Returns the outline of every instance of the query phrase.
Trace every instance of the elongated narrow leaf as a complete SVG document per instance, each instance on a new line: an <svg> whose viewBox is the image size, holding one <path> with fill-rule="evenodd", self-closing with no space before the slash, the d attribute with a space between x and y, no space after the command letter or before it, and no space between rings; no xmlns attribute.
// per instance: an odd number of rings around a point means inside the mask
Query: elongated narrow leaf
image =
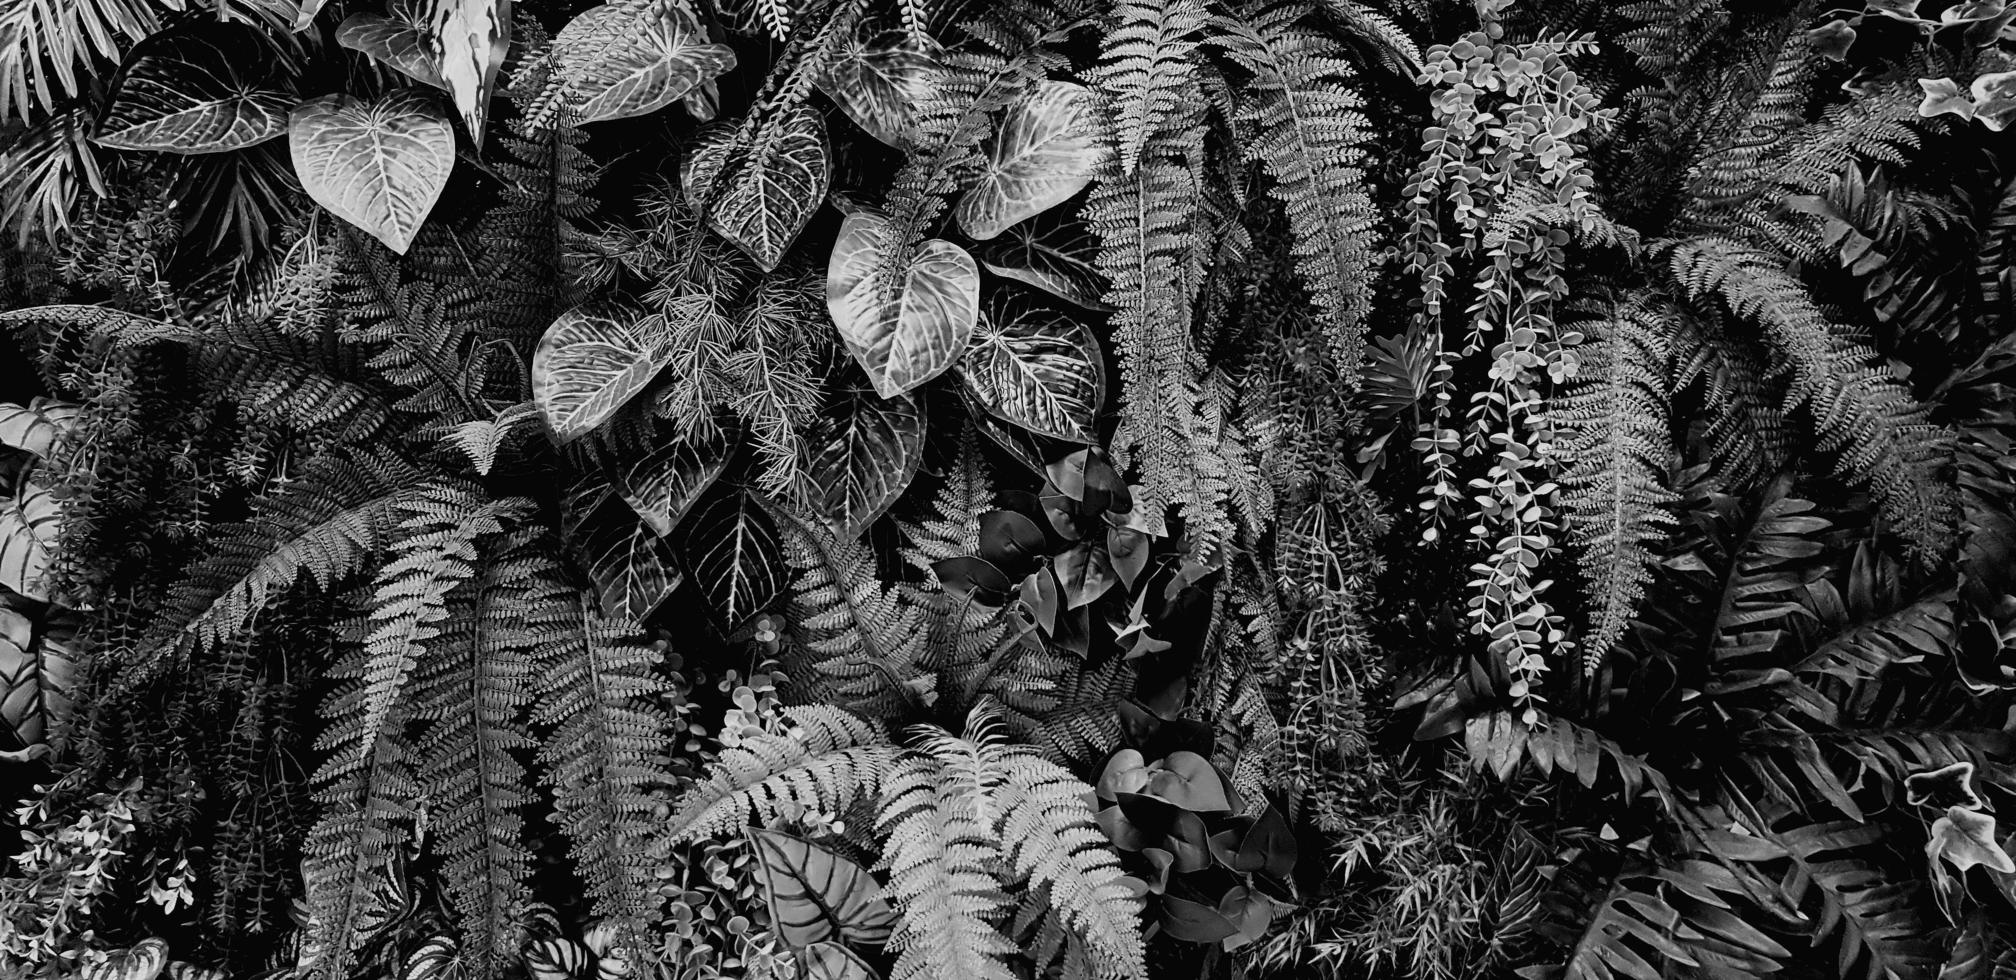
<svg viewBox="0 0 2016 980"><path fill-rule="evenodd" d="M1038 85L1028 98L1005 113L984 173L962 197L954 214L962 230L974 240L989 240L1019 222L1064 202L1086 186L1111 149L1101 137L1098 101L1091 89L1073 83L1048 81Z"/></svg>
<svg viewBox="0 0 2016 980"><path fill-rule="evenodd" d="M617 482L618 492L647 528L660 537L669 535L725 470L732 456L733 445L725 440L706 443L673 439L621 469Z"/></svg>
<svg viewBox="0 0 2016 980"><path fill-rule="evenodd" d="M889 32L865 43L853 42L839 50L814 82L845 114L871 136L889 146L908 152L916 149L919 133L917 113L936 96L939 51L934 41L913 39L906 32Z"/></svg>
<svg viewBox="0 0 2016 980"><path fill-rule="evenodd" d="M505 60L510 40L511 0L424 0L428 5L426 24L438 71L472 138L479 148L483 142L488 111L499 69Z"/></svg>
<svg viewBox="0 0 2016 980"><path fill-rule="evenodd" d="M39 601L51 601L43 581L60 526L60 511L55 499L48 490L25 480L16 496L0 501L0 587Z"/></svg>
<svg viewBox="0 0 2016 980"><path fill-rule="evenodd" d="M271 47L259 32L243 24L207 21L155 34L133 48L115 79L110 101L92 139L101 145L118 149L191 154L216 153L247 148L288 133L288 114L295 101L276 69Z"/></svg>
<svg viewBox="0 0 2016 980"><path fill-rule="evenodd" d="M829 260L826 294L830 313L847 348L866 371L877 393L888 399L918 387L952 366L965 349L978 319L979 272L971 256L956 245L940 239L925 240L914 251L904 252L897 231L885 216L865 210L849 215L842 225Z"/></svg>
<svg viewBox="0 0 2016 980"><path fill-rule="evenodd" d="M1088 328L1052 311L1024 309L984 318L959 369L967 388L990 414L1040 434L1082 443L1094 442L1097 415L1105 398L1106 380L1096 339Z"/></svg>
<svg viewBox="0 0 2016 980"><path fill-rule="evenodd" d="M404 254L445 187L454 162L453 129L433 97L407 89L367 103L344 95L324 96L296 106L289 119L290 149L295 170L305 190L318 204L381 241L394 251Z"/></svg>
<svg viewBox="0 0 2016 980"><path fill-rule="evenodd" d="M64 621L64 614L50 612L40 624L22 612L0 606L0 721L6 724L24 746L43 742L69 717L76 677L76 661L71 646L75 625Z"/></svg>
<svg viewBox="0 0 2016 980"><path fill-rule="evenodd" d="M808 454L802 490L803 499L843 540L860 534L895 502L917 472L923 453L925 418L914 398L883 400L865 397L849 397L834 412L822 418L807 437Z"/></svg>
<svg viewBox="0 0 2016 980"><path fill-rule="evenodd" d="M422 0L390 0L383 15L365 11L354 12L344 20L336 35L339 45L363 53L373 60L420 82L446 90L447 84L441 75L438 56L432 49L427 30L427 11Z"/></svg>
<svg viewBox="0 0 2016 980"><path fill-rule="evenodd" d="M783 109L758 132L751 148L735 148L727 130L719 130L696 149L685 172L685 193L719 234L755 259L762 270L773 270L822 202L830 184L831 166L823 117L808 107L800 105Z"/></svg>
<svg viewBox="0 0 2016 980"><path fill-rule="evenodd" d="M678 528L686 566L698 586L707 593L713 613L731 630L773 602L783 589L785 581L781 541L776 526L757 498L745 489L716 487Z"/></svg>
<svg viewBox="0 0 2016 980"><path fill-rule="evenodd" d="M760 876L772 914L773 929L788 945L797 948L837 939L859 944L880 944L888 940L896 922L896 913L882 897L880 887L865 868L843 856L798 837L776 831L758 830L751 831Z"/></svg>
<svg viewBox="0 0 2016 980"><path fill-rule="evenodd" d="M1096 238L1078 222L1047 222L1040 220L1017 224L979 250L980 263L992 273L1027 284L1083 308L1110 311L1111 307L1102 300L1110 285L1094 264L1098 246Z"/></svg>
<svg viewBox="0 0 2016 980"><path fill-rule="evenodd" d="M686 317L719 316L708 297L693 295L674 300L666 314L644 315L622 308L581 307L564 313L545 333L534 355L532 376L534 397L557 442L568 443L589 432L640 392L676 353L666 341L668 330L663 315Z"/></svg>
<svg viewBox="0 0 2016 980"><path fill-rule="evenodd" d="M704 33L677 5L666 3L629 11L619 4L606 4L584 11L567 24L555 39L554 53L567 96L583 123L636 117L654 112L734 67L736 59L731 48L707 42Z"/></svg>
<svg viewBox="0 0 2016 980"><path fill-rule="evenodd" d="M0 403L0 445L22 450L44 458L49 456L61 435L69 429L80 410L76 404L37 397L27 406L11 403Z"/></svg>

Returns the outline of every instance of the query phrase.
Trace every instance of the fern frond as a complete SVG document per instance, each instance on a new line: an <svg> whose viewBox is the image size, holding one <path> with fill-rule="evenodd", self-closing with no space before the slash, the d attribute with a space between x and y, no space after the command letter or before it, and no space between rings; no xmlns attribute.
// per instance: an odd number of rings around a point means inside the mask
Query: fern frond
<svg viewBox="0 0 2016 980"><path fill-rule="evenodd" d="M1019 752L1007 759L1001 835L1015 868L1033 884L1045 887L1054 913L1063 919L1099 960L1101 976L1146 977L1145 947L1140 935L1141 900L1127 884L1119 863L1084 798L1091 788L1054 763Z"/></svg>
<svg viewBox="0 0 2016 980"><path fill-rule="evenodd" d="M903 593L886 585L875 575L873 551L860 540L841 540L822 526L789 524L784 531L786 558L800 572L792 585L791 621L797 650L802 650L818 680L808 690L853 710L877 716L892 706L893 688L915 677L924 658L929 632L921 608L903 599Z"/></svg>
<svg viewBox="0 0 2016 980"><path fill-rule="evenodd" d="M1205 12L1199 0L1123 0L1112 7L1112 24L1101 45L1101 62L1090 74L1096 86L1107 95L1112 114L1113 136L1122 175L1133 175L1149 139L1178 108L1179 101L1192 84L1197 37L1204 25Z"/></svg>
<svg viewBox="0 0 2016 980"><path fill-rule="evenodd" d="M989 815L1000 806L991 796L997 775L976 760L977 771L963 779L950 777L934 754L911 753L896 764L883 787L878 827L885 837L884 863L889 870L888 891L903 915L889 947L898 954L888 980L929 980L949 976L982 980L1014 980L1008 963L1017 951L998 928L1012 907L990 867L1002 858L1002 842ZM981 748L967 743L966 752L977 756ZM965 742L941 731L938 739ZM940 744L940 754L950 754L950 748Z"/></svg>
<svg viewBox="0 0 2016 980"><path fill-rule="evenodd" d="M911 566L929 575L935 562L976 553L978 545L980 515L993 506L995 493L976 430L969 425L962 433L958 450L939 490L931 502L929 515L916 524L898 521L906 539L902 555Z"/></svg>
<svg viewBox="0 0 2016 980"><path fill-rule="evenodd" d="M1891 831L1878 824L1835 822L1796 824L1787 829L1755 828L1787 850L1794 864L1786 889L1795 901L1817 892L1822 910L1813 930L1815 942L1833 939L1843 947L1839 959L1841 975L1849 977L1865 976L1872 980L1930 980L1945 958L1933 941L1935 931L1921 913L1921 886L1917 874L1895 873L1881 862Z"/></svg>
<svg viewBox="0 0 2016 980"><path fill-rule="evenodd" d="M797 724L791 735L751 734L722 749L703 783L694 786L681 799L665 830L674 841L693 840L727 833L755 819L774 819L787 803L841 813L854 799L875 795L899 753L879 725L842 710L820 706L786 707L785 714Z"/></svg>

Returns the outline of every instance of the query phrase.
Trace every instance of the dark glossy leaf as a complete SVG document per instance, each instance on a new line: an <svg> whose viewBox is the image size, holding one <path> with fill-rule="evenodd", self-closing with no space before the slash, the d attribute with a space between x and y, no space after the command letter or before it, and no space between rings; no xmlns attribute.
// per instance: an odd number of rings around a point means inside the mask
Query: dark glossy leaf
<svg viewBox="0 0 2016 980"><path fill-rule="evenodd" d="M429 46L426 21L427 12L424 0L390 0L383 15L366 11L355 12L347 16L335 35L339 45L364 54L373 60L426 85L447 89L440 72L437 58Z"/></svg>
<svg viewBox="0 0 2016 980"><path fill-rule="evenodd" d="M746 489L716 487L678 528L687 567L696 584L709 596L711 608L730 631L772 603L784 589L786 571L783 565L783 547L776 526L758 499Z"/></svg>
<svg viewBox="0 0 2016 980"><path fill-rule="evenodd" d="M1160 760L1147 782L1145 792L1170 802L1189 811L1207 814L1228 812L1233 808L1227 792L1227 781L1207 759L1193 752L1177 751Z"/></svg>
<svg viewBox="0 0 2016 980"><path fill-rule="evenodd" d="M799 950L799 960L804 980L878 980L879 975L857 955L843 946L830 942L817 942Z"/></svg>
<svg viewBox="0 0 2016 980"><path fill-rule="evenodd" d="M848 216L839 230L829 261L826 289L828 308L845 345L867 373L877 393L889 399L920 386L953 366L966 349L978 322L979 276L972 257L952 242L929 238L912 249L898 239L899 231L885 216L865 210Z"/></svg>
<svg viewBox="0 0 2016 980"><path fill-rule="evenodd" d="M451 126L434 97L406 89L366 103L343 95L329 95L300 104L290 115L288 128L293 166L305 190L317 203L403 255L445 187L454 162L454 137Z"/></svg>
<svg viewBox="0 0 2016 980"><path fill-rule="evenodd" d="M757 867L772 914L772 924L779 937L795 949L836 939L858 944L880 944L888 941L898 917L881 895L881 888L864 867L834 852L793 835L767 830L754 830L750 833L757 859Z"/></svg>
<svg viewBox="0 0 2016 980"><path fill-rule="evenodd" d="M672 439L621 469L615 482L619 494L648 529L661 537L668 536L726 469L732 456L733 444L723 441L703 443Z"/></svg>
<svg viewBox="0 0 2016 980"><path fill-rule="evenodd" d="M1103 453L1095 449L1078 450L1048 465L1046 470L1051 482L1064 497L1084 504L1081 512L1089 515L1105 513L1124 514L1131 512L1134 505L1131 491Z"/></svg>
<svg viewBox="0 0 2016 980"><path fill-rule="evenodd" d="M1170 895L1162 895L1159 901L1159 921L1163 928L1172 938L1195 943L1216 943L1239 932L1238 925L1214 908Z"/></svg>
<svg viewBox="0 0 2016 980"><path fill-rule="evenodd" d="M1239 866L1260 870L1279 879L1286 880L1292 873L1299 854L1299 846L1284 814L1270 804L1247 831L1239 846Z"/></svg>
<svg viewBox="0 0 2016 980"><path fill-rule="evenodd" d="M992 605L999 604L1013 586L1013 581L994 564L982 558L967 556L959 556L933 563L932 569L941 585L949 591L972 594L976 600Z"/></svg>
<svg viewBox="0 0 2016 980"><path fill-rule="evenodd" d="M806 436L807 457L800 497L842 538L856 537L893 504L914 477L922 460L926 424L920 406L911 398L899 398L887 401L865 397L865 393L844 398L836 410L822 417Z"/></svg>
<svg viewBox="0 0 2016 980"><path fill-rule="evenodd" d="M653 113L734 67L733 50L707 41L704 32L678 5L662 4L640 7L611 3L585 10L566 25L555 39L554 54L567 97L583 123L629 118Z"/></svg>
<svg viewBox="0 0 2016 980"><path fill-rule="evenodd" d="M1046 538L1040 527L1022 514L1007 509L984 512L979 518L978 552L980 556L1000 566L1011 568L1031 560L1044 552Z"/></svg>
<svg viewBox="0 0 2016 980"><path fill-rule="evenodd" d="M916 149L919 110L936 96L939 49L929 38L915 39L903 32L890 32L866 42L851 42L836 52L814 84L833 100L845 114L871 136L889 146L906 152Z"/></svg>
<svg viewBox="0 0 2016 980"><path fill-rule="evenodd" d="M670 546L639 521L622 519L628 515L605 510L602 519L590 521L576 543L586 560L590 577L594 580L604 615L614 620L640 622L650 616L676 589L683 578L672 564L674 556Z"/></svg>
<svg viewBox="0 0 2016 980"><path fill-rule="evenodd" d="M1090 88L1070 82L1044 81L1004 115L994 139L988 163L974 185L968 188L953 213L961 228L972 239L982 241L995 237L1015 224L1062 203L1090 183L1093 174L1112 150L1101 136L1102 122L1097 96Z"/></svg>
<svg viewBox="0 0 2016 980"><path fill-rule="evenodd" d="M1076 222L1048 222L1037 220L1018 224L979 248L977 256L983 266L996 275L1022 282L1083 308L1105 311L1112 308L1102 300L1110 285L1094 264L1099 242L1088 229Z"/></svg>
<svg viewBox="0 0 2016 980"><path fill-rule="evenodd" d="M992 416L979 403L967 386L961 385L959 390L973 425L991 442L1000 448L1030 473L1040 477L1045 473L1045 459L1049 449L1038 436L1018 426L1009 425Z"/></svg>
<svg viewBox="0 0 2016 980"><path fill-rule="evenodd" d="M193 154L226 152L253 146L288 133L288 114L295 101L276 65L271 47L262 34L244 24L205 22L163 31L135 46L116 76L107 109L99 121L93 141L117 149Z"/></svg>
<svg viewBox="0 0 2016 980"><path fill-rule="evenodd" d="M1132 528L1114 527L1107 530L1107 548L1112 565L1124 590L1132 592L1142 572L1146 569L1150 555L1149 538L1143 533Z"/></svg>
<svg viewBox="0 0 2016 980"><path fill-rule="evenodd" d="M435 65L473 141L480 147L484 139L489 108L497 77L508 51L511 29L511 0L426 0L426 31L438 56Z"/></svg>
<svg viewBox="0 0 2016 980"><path fill-rule="evenodd" d="M1116 584L1117 578L1103 541L1094 540L1082 542L1056 559L1055 568L1067 602L1067 608L1074 609L1088 605L1101 597Z"/></svg>
<svg viewBox="0 0 2016 980"><path fill-rule="evenodd" d="M1062 591L1052 570L1047 567L1040 567L1025 578L1020 590L1020 598L1028 606L1036 624L1046 635L1055 634L1058 616L1063 606Z"/></svg>
<svg viewBox="0 0 2016 980"><path fill-rule="evenodd" d="M701 318L721 316L707 296L689 295L671 301L663 313L641 314L627 308L580 307L563 314L545 332L533 357L532 380L534 398L556 441L564 445L594 429L647 387L677 352L666 340L671 332L665 317Z"/></svg>
<svg viewBox="0 0 2016 980"><path fill-rule="evenodd" d="M780 111L757 132L751 147L733 147L733 129L717 129L698 144L684 173L686 197L708 220L710 227L755 259L764 271L773 270L823 201L830 183L831 169L824 119L809 107L798 105Z"/></svg>
<svg viewBox="0 0 2016 980"><path fill-rule="evenodd" d="M1097 341L1089 329L1053 311L1024 309L1007 316L983 318L960 365L960 376L977 401L992 415L1040 434L1079 443L1094 442L1097 415L1105 399L1106 378Z"/></svg>

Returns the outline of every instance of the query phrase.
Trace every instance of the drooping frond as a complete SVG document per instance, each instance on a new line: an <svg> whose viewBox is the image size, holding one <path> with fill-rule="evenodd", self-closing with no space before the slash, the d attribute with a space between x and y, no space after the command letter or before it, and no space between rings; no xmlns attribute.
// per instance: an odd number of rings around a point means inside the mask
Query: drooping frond
<svg viewBox="0 0 2016 980"><path fill-rule="evenodd" d="M817 678L807 678L808 688L851 710L877 716L893 704L899 686L910 681L920 668L929 634L923 608L904 600L904 594L882 582L875 574L873 553L859 540L841 540L821 526L790 525L784 535L787 558L799 573L792 585L791 621L797 644Z"/></svg>
<svg viewBox="0 0 2016 980"><path fill-rule="evenodd" d="M1197 36L1204 26L1205 12L1199 0L1123 0L1113 7L1111 26L1101 46L1101 64L1091 73L1097 87L1109 97L1113 122L1113 135L1122 175L1132 175L1150 138L1177 109L1194 79Z"/></svg>
<svg viewBox="0 0 2016 980"><path fill-rule="evenodd" d="M1090 788L1055 763L1018 752L1006 760L1001 838L1017 871L1035 884L1045 886L1051 907L1096 956L1103 976L1146 977L1145 949L1139 932L1142 901L1126 883L1122 870L1083 796Z"/></svg>
<svg viewBox="0 0 2016 980"><path fill-rule="evenodd" d="M665 830L673 840L695 840L732 831L755 819L773 819L787 802L839 813L855 799L875 795L899 752L879 725L843 710L824 706L787 707L784 714L796 724L789 735L751 734L724 748L703 782L693 787L680 801Z"/></svg>

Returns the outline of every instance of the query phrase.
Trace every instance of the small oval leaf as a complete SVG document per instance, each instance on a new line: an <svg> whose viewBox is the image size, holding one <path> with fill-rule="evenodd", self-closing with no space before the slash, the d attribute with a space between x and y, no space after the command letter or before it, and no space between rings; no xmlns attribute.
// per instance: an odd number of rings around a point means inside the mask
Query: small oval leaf
<svg viewBox="0 0 2016 980"><path fill-rule="evenodd" d="M846 398L836 411L821 418L806 437L807 458L800 490L801 499L843 539L859 535L893 504L914 477L921 463L926 426L920 406L911 398L883 400L856 395Z"/></svg>
<svg viewBox="0 0 2016 980"><path fill-rule="evenodd" d="M309 196L332 213L372 235L397 253L404 254L445 187L454 162L454 138L451 126L435 99L413 90L401 90L367 103L341 94L314 99L295 107L289 118L290 147L296 172Z"/></svg>
<svg viewBox="0 0 2016 980"><path fill-rule="evenodd" d="M675 4L661 4L640 8L611 3L592 8L576 16L555 38L554 54L566 94L583 123L635 117L654 112L734 67L734 51L722 45L707 43L703 30Z"/></svg>
<svg viewBox="0 0 2016 980"><path fill-rule="evenodd" d="M218 153L248 148L288 133L288 113L295 100L286 90L268 42L261 33L243 24L204 22L157 33L134 47L116 77L106 112L99 121L93 141L110 148L188 154Z"/></svg>
<svg viewBox="0 0 2016 980"><path fill-rule="evenodd" d="M669 332L664 316L719 316L708 297L691 295L675 299L664 314L642 315L630 310L598 307L580 307L563 314L547 329L534 355L532 373L534 397L557 443L566 444L594 429L645 388L676 353L665 340Z"/></svg>
<svg viewBox="0 0 2016 980"><path fill-rule="evenodd" d="M992 415L1040 434L1080 443L1095 442L1097 415L1105 399L1106 381L1096 338L1088 328L1053 311L1023 309L1009 315L984 317L960 366L961 377L980 405Z"/></svg>
<svg viewBox="0 0 2016 980"><path fill-rule="evenodd" d="M963 231L971 238L982 241L993 238L1011 226L1067 200L1087 185L1111 149L1102 137L1098 97L1087 87L1070 82L1044 81L1027 98L1004 115L985 170L961 198L954 215Z"/></svg>
<svg viewBox="0 0 2016 980"><path fill-rule="evenodd" d="M339 45L356 51L421 83L446 90L447 84L441 75L437 57L432 50L426 31L426 13L420 0L390 0L384 15L362 11L349 15L338 29L336 38Z"/></svg>
<svg viewBox="0 0 2016 980"><path fill-rule="evenodd" d="M853 42L836 53L814 83L852 120L875 139L891 147L908 152L917 148L918 110L936 96L939 49L928 37L918 41L905 32L891 32L865 42Z"/></svg>
<svg viewBox="0 0 2016 980"><path fill-rule="evenodd" d="M964 351L978 321L979 277L973 258L955 244L939 239L928 239L906 254L891 221L878 213L863 211L849 215L840 228L829 262L826 295L830 313L846 346L867 373L877 393L889 399L920 386L952 366Z"/></svg>
<svg viewBox="0 0 2016 980"><path fill-rule="evenodd" d="M764 271L773 270L825 198L830 181L831 166L823 117L806 106L798 105L781 110L756 133L753 147L734 147L731 129L717 130L697 146L684 175L687 199L706 215L713 230L751 256Z"/></svg>

